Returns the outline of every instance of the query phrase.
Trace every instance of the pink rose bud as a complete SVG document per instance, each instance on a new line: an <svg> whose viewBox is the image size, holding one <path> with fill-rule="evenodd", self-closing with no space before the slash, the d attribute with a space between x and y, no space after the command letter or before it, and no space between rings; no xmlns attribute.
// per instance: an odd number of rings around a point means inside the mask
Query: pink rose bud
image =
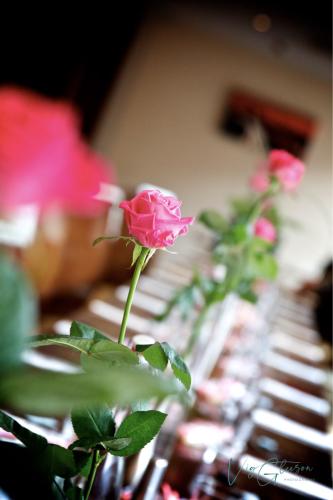
<svg viewBox="0 0 333 500"><path fill-rule="evenodd" d="M102 161L97 159L80 138L79 118L72 106L64 102L54 101L31 92L13 87L2 87L0 91L0 208L9 210L23 204L36 203L41 208L56 205L74 212L88 212L93 205L90 197L98 192L101 181L109 181L110 173Z"/></svg>
<svg viewBox="0 0 333 500"><path fill-rule="evenodd" d="M188 217L182 218L180 210L182 202L171 196L164 196L159 190L146 190L141 192L131 200L120 202L120 208L124 209L126 223L130 234L136 238L141 245L148 248L164 248L173 245L177 237L188 232L188 226L193 223L194 217Z"/></svg>
<svg viewBox="0 0 333 500"><path fill-rule="evenodd" d="M297 158L291 154L286 151L282 150L272 150L269 155L268 162L268 168L269 172L275 176L279 181L285 191L292 191L296 189L298 185L301 181L305 170L304 164Z"/></svg>
<svg viewBox="0 0 333 500"><path fill-rule="evenodd" d="M267 219L263 217L257 219L254 225L254 235L270 243L274 243L276 239L276 230L273 224Z"/></svg>
<svg viewBox="0 0 333 500"><path fill-rule="evenodd" d="M266 170L265 166L261 166L254 174L250 179L250 187L251 187L253 191L260 193L264 192L268 189L270 182L267 169Z"/></svg>

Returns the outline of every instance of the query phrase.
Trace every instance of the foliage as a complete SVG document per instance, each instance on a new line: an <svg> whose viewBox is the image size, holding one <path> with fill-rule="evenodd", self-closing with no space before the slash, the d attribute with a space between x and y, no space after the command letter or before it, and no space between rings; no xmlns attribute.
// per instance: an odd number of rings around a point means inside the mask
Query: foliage
<svg viewBox="0 0 333 500"><path fill-rule="evenodd" d="M193 326L193 330L186 353L193 346L200 332L203 320L211 306L216 303L223 301L229 293L235 293L244 300L256 303L257 297L253 287L258 279L273 280L277 277L278 267L274 254L275 246L255 236L253 228L254 221L264 212L271 222L279 227L281 220L275 206L265 204L267 193L257 198L249 198L232 201L232 214L229 221L216 210L205 210L199 216L199 221L214 234L214 246L212 250L212 262L225 270L223 279L194 272L191 282L178 290L168 303L163 313L154 319L159 320L164 320L174 308L178 309L183 319L187 319L194 308L199 311Z"/></svg>
<svg viewBox="0 0 333 500"><path fill-rule="evenodd" d="M68 449L48 442L45 438L24 427L7 413L0 411L0 427L11 433L37 456L41 470L52 486L52 490L58 494L61 489L57 478L64 479L62 497L87 500L91 489L80 489L72 480L78 475L92 477L92 473L104 459L107 453L116 455L127 456L137 452L157 435L166 417L165 413L154 410L129 412L117 428L114 418L114 408L142 405L153 398L159 400L172 395L182 398L191 385L191 379L187 366L177 353L166 343L156 344L134 352L124 345L114 342L93 327L76 321L72 323L69 336L59 335L42 336L26 338L27 328L31 331L35 328L36 307L31 289L21 271L2 254L0 260L0 313L2 321L2 334L0 338L1 375L0 384L0 402L3 407L10 408L20 412L44 415L64 415L70 412L73 426L77 438ZM54 345L60 345L79 352L81 368L77 373L63 373L29 369L22 364L21 359L24 348L40 348ZM169 363L174 374L173 379L162 373Z"/></svg>

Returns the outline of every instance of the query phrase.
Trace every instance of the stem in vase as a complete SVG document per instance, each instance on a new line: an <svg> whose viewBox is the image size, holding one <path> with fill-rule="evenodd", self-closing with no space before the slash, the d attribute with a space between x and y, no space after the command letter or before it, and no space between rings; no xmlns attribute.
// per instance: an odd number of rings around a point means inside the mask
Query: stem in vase
<svg viewBox="0 0 333 500"><path fill-rule="evenodd" d="M136 287L143 267L150 251L149 248L142 247L141 252L137 260L136 265L131 281L130 287L127 298L122 320L118 341L119 344L123 344L125 338L127 323L131 308Z"/></svg>
<svg viewBox="0 0 333 500"><path fill-rule="evenodd" d="M96 449L93 450L92 462L84 493L84 500L88 500L92 489L95 478L99 464L100 464L99 455L99 451Z"/></svg>
<svg viewBox="0 0 333 500"><path fill-rule="evenodd" d="M193 329L185 350L184 352L184 356L186 357L192 352L193 348L197 341L200 336L204 322L205 322L206 318L209 308L209 306L204 306L198 315L193 325Z"/></svg>

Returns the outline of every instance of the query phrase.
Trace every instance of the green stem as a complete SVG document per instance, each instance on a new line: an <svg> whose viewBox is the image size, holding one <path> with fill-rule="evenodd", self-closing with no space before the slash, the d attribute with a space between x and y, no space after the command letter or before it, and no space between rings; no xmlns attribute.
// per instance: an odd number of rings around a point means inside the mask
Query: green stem
<svg viewBox="0 0 333 500"><path fill-rule="evenodd" d="M251 223L257 219L260 215L262 210L262 205L265 200L269 198L269 196L268 192L266 192L257 199L253 204L249 212L247 222Z"/></svg>
<svg viewBox="0 0 333 500"><path fill-rule="evenodd" d="M126 330L128 319L130 312L135 291L141 272L150 251L149 248L142 247L141 252L137 260L136 265L131 281L130 287L127 298L122 320L120 331L118 339L118 343L121 344L123 343L125 338Z"/></svg>
<svg viewBox="0 0 333 500"><path fill-rule="evenodd" d="M279 192L279 185L275 182L271 182L271 184L267 190L259 196L257 200L255 200L250 210L248 215L247 222L250 223L257 219L260 215L262 211L262 206L264 202L265 201L274 196Z"/></svg>
<svg viewBox="0 0 333 500"><path fill-rule="evenodd" d="M89 474L85 488L84 495L84 500L88 500L92 489L95 478L99 464L100 464L99 457L99 451L96 449L93 450L92 462Z"/></svg>
<svg viewBox="0 0 333 500"><path fill-rule="evenodd" d="M193 327L191 335L189 339L185 350L183 354L185 358L189 356L193 349L201 333L203 325L206 319L208 311L209 311L210 305L205 305L201 310L196 319L193 325Z"/></svg>

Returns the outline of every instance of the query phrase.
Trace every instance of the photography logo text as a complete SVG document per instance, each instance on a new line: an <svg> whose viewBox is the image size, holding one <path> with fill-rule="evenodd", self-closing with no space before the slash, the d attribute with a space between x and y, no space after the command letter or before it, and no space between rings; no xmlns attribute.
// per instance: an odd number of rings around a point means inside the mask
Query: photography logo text
<svg viewBox="0 0 333 500"><path fill-rule="evenodd" d="M275 458L272 458L259 464L250 462L252 461L246 458L235 473L233 473L232 461L229 459L228 468L228 481L230 486L234 485L242 471L249 479L256 479L258 484L261 486L266 486L275 483L280 480L285 481L294 481L311 479L308 477L304 477L313 471L313 467L298 461L293 461Z"/></svg>

